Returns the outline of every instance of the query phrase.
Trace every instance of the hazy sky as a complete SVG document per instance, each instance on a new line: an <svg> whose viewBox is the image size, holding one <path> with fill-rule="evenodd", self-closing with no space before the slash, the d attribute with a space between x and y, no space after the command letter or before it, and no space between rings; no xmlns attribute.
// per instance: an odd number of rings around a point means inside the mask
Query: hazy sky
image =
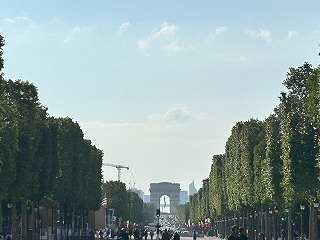
<svg viewBox="0 0 320 240"><path fill-rule="evenodd" d="M166 182L181 183L181 190L188 190L188 184L194 180L197 190L202 186L202 180L209 177L212 155L224 153L225 144L233 126L238 122L256 118L262 120L271 114L279 102L278 96L284 89L282 83L289 68L301 66L306 61L315 67L319 64L320 22L320 1L269 1L211 0L204 1L164 0L160 1L140 0L54 0L1 0L0 23L0 32L5 39L4 55L5 65L4 72L5 78L27 80L37 86L41 103L48 107L50 116L61 117L68 116L80 124L86 138L104 152L104 162L125 165L131 169L121 171L121 179L129 188L134 186L148 194L150 182ZM104 180L117 180L117 168L103 167Z"/></svg>

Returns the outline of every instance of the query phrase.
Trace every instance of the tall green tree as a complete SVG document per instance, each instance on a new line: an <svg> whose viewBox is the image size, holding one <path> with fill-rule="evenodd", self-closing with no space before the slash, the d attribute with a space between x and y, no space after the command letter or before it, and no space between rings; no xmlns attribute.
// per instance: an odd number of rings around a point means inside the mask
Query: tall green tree
<svg viewBox="0 0 320 240"><path fill-rule="evenodd" d="M16 157L18 153L18 127L16 117L17 112L14 104L8 104L5 89L7 84L0 73L0 174L1 178L0 191L0 203L4 199L8 200L11 187L13 186L16 178L16 173L17 169L16 164ZM2 213L2 208L0 208L0 232L2 232L2 220L3 222Z"/></svg>
<svg viewBox="0 0 320 240"><path fill-rule="evenodd" d="M108 181L104 183L103 182L102 189L103 193L105 193L108 200L108 208L114 208L115 210L115 215L118 217L122 217L122 219L128 219L128 195L126 189L126 187L124 183L119 181Z"/></svg>
<svg viewBox="0 0 320 240"><path fill-rule="evenodd" d="M251 120L244 122L239 122L233 127L231 135L226 144L226 164L225 168L226 184L226 189L228 197L228 201L229 209L236 210L242 206L252 206L254 201L253 188L254 190L254 171L253 167L254 155L254 149L263 138L263 126L261 122L252 118Z"/></svg>
<svg viewBox="0 0 320 240"><path fill-rule="evenodd" d="M69 118L59 118L55 120L57 124L58 128L58 173L56 177L55 186L55 190L54 194L56 199L59 203L59 205L65 212L70 211L77 210L82 203L79 199L83 198L84 193L81 191L79 183L82 179L80 170L81 170L83 162L83 155L82 155L84 147L83 133L79 125Z"/></svg>
<svg viewBox="0 0 320 240"><path fill-rule="evenodd" d="M184 224L187 224L189 219L190 219L189 216L189 202L188 202L184 204L181 204L177 206L176 215L180 222Z"/></svg>
<svg viewBox="0 0 320 240"><path fill-rule="evenodd" d="M130 190L128 192L128 218L131 222L138 223L142 223L144 220L143 212L144 206L142 199L138 196L138 194Z"/></svg>
<svg viewBox="0 0 320 240"><path fill-rule="evenodd" d="M280 185L282 178L282 167L283 165L280 157L281 155L280 132L280 125L278 116L276 114L272 114L264 121L265 131L265 159L261 163L261 176L262 180L259 184L256 180L256 185L259 185L259 188L255 188L256 201L260 201L266 203L272 204L279 207L283 205L282 189Z"/></svg>
<svg viewBox="0 0 320 240"><path fill-rule="evenodd" d="M156 205L153 203L149 203L143 202L143 222L147 223L152 222L154 222L155 218L156 209Z"/></svg>
<svg viewBox="0 0 320 240"><path fill-rule="evenodd" d="M317 76L317 71L314 70L310 64L306 63L302 66L297 68L290 68L284 84L289 91L281 93L280 102L277 112L280 118L281 136L281 148L282 152L281 157L283 164L283 178L281 183L283 190L284 201L287 206L297 204L303 199L315 198L315 191L319 186L318 175L319 177L319 168L316 167L317 163L316 159L319 153L319 147L318 143L319 130L316 126L314 119L315 114L310 114L309 110L313 109L318 104L313 97L316 92L315 90L319 83Z"/></svg>
<svg viewBox="0 0 320 240"><path fill-rule="evenodd" d="M222 154L218 155L214 155L212 160L211 169L209 176L209 200L212 204L209 205L211 216L217 215L218 216L222 214L225 203L225 192L224 190L225 188L223 171L224 155Z"/></svg>

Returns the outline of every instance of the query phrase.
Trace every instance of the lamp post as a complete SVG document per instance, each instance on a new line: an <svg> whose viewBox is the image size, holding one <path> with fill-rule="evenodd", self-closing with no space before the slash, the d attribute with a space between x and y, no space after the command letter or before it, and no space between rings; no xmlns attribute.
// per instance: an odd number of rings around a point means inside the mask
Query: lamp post
<svg viewBox="0 0 320 240"><path fill-rule="evenodd" d="M10 200L7 204L8 212L8 227L9 233L11 236L12 232L12 204Z"/></svg>
<svg viewBox="0 0 320 240"><path fill-rule="evenodd" d="M290 234L290 226L289 215L289 211L290 211L287 207L285 210L285 237L287 238Z"/></svg>
<svg viewBox="0 0 320 240"><path fill-rule="evenodd" d="M229 231L229 217L226 217L225 220L224 235L226 237L228 237Z"/></svg>
<svg viewBox="0 0 320 240"><path fill-rule="evenodd" d="M259 225L258 217L259 215L257 211L254 212L255 220L255 224L254 235L254 239L256 239L258 231Z"/></svg>
<svg viewBox="0 0 320 240"><path fill-rule="evenodd" d="M26 227L27 231L26 235L27 239L28 240L30 239L29 232L29 215L31 214L32 208L29 202L28 201L26 208L26 214L27 212L26 216L27 214L26 219Z"/></svg>
<svg viewBox="0 0 320 240"><path fill-rule="evenodd" d="M40 237L38 232L39 228L39 205L35 205L34 207L35 219L34 218L35 222L35 235L34 233L35 239L39 239L39 237Z"/></svg>
<svg viewBox="0 0 320 240"><path fill-rule="evenodd" d="M313 210L311 206L310 209L310 239L315 239L317 240L319 236L318 235L318 217L317 213L319 205L319 203L316 199L313 204Z"/></svg>
<svg viewBox="0 0 320 240"><path fill-rule="evenodd" d="M253 219L252 221L253 216L251 212L249 215L249 225L248 223L249 228L248 226L249 233L248 236L249 234L249 239L254 239L253 230Z"/></svg>
<svg viewBox="0 0 320 240"><path fill-rule="evenodd" d="M266 211L265 213L264 209L262 209L261 214L261 232L266 232L265 229L266 231L265 226L266 228L266 223L265 219Z"/></svg>
<svg viewBox="0 0 320 240"><path fill-rule="evenodd" d="M278 239L278 211L277 207L274 207L274 214L275 212L274 217L274 233L275 239Z"/></svg>
<svg viewBox="0 0 320 240"><path fill-rule="evenodd" d="M274 225L272 219L273 219L272 215L273 211L270 207L268 210L268 227L267 232L270 238L272 238L274 235Z"/></svg>
<svg viewBox="0 0 320 240"><path fill-rule="evenodd" d="M303 211L305 210L305 206L301 204L300 203L301 217L301 228L300 233L301 239L303 239L304 233L303 218Z"/></svg>

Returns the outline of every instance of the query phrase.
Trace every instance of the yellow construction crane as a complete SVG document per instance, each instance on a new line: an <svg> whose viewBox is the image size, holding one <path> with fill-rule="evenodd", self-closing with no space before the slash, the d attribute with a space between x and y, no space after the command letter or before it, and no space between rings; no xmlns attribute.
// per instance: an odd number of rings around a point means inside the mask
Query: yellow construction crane
<svg viewBox="0 0 320 240"><path fill-rule="evenodd" d="M117 168L118 172L118 181L120 181L121 171L122 168L124 168L128 170L129 170L129 166L125 166L116 164L106 163L101 163L105 166L108 166Z"/></svg>

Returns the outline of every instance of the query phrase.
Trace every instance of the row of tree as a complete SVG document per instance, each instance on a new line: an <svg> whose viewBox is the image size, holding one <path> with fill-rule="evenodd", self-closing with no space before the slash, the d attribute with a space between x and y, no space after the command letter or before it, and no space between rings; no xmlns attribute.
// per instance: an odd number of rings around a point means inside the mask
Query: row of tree
<svg viewBox="0 0 320 240"><path fill-rule="evenodd" d="M25 208L30 205L45 206L69 213L82 210L95 210L100 207L101 199L102 161L103 153L92 144L90 140L85 139L79 124L68 118L57 118L49 116L46 108L39 102L37 88L29 82L20 80L5 80L2 71L3 66L2 51L4 40L0 35L0 174L1 178L0 191L0 201L2 205L0 209L0 216L3 216L1 211L8 203L12 209L12 233L15 234L15 221L18 209L22 214L20 221L25 222ZM0 232L2 232L2 217L0 217ZM23 235L27 234L24 227Z"/></svg>
<svg viewBox="0 0 320 240"><path fill-rule="evenodd" d="M78 123L67 117L63 118L57 118L49 116L48 109L39 102L37 88L27 81L5 79L2 71L4 63L2 56L4 43L4 39L0 34L0 174L1 178L0 191L0 233L2 233L3 219L8 219L8 207L10 204L11 217L10 230L15 236L18 224L21 229L22 238L26 240L27 230L26 226L28 208L37 209L41 207L50 208L52 212L60 212L61 216L55 216L54 219L69 222L73 215L82 215L90 210L95 211L101 207L101 199L104 194L108 199L108 208L115 208L115 214L123 220L138 223L153 221L155 210L155 205L143 203L139 195L131 191L127 191L124 183L118 181L102 182L102 170L103 152L92 144L90 140L84 139L84 135Z"/></svg>
<svg viewBox="0 0 320 240"><path fill-rule="evenodd" d="M282 211L287 208L292 210L293 214L300 211L299 204L310 205L315 201L319 200L320 187L319 183L320 173L320 154L319 150L320 144L319 138L320 122L320 67L314 68L308 63L304 63L300 68L290 68L283 84L288 89L280 94L280 102L271 115L262 121L255 119L236 123L226 143L224 153L213 156L209 177L203 181L203 186L197 193L190 197L190 202L178 207L177 212L181 220L186 221L190 220L195 223L208 217L219 219L228 217L235 213L240 214L251 212L277 208Z"/></svg>

